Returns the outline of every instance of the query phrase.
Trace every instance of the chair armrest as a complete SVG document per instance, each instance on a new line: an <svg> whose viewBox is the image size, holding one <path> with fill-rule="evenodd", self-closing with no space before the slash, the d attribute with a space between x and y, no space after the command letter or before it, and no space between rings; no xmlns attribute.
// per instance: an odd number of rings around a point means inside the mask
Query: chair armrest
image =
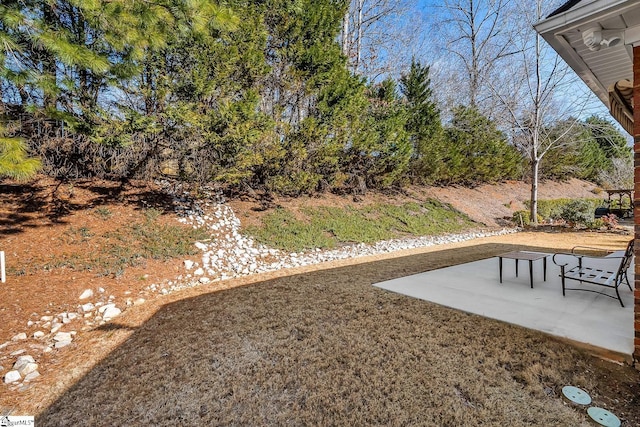
<svg viewBox="0 0 640 427"><path fill-rule="evenodd" d="M552 262L557 265L561 267L567 266L569 263L568 261L564 263L558 262L560 261L555 258L558 256L573 257L578 258L578 262L580 262L580 258L584 257L582 255L571 253L564 253L560 252L562 253L554 253L552 257Z"/></svg>
<svg viewBox="0 0 640 427"><path fill-rule="evenodd" d="M582 246L575 246L571 249L571 253L574 254L575 254L576 249L584 249L593 250L609 253L615 252L614 251L598 247Z"/></svg>
<svg viewBox="0 0 640 427"><path fill-rule="evenodd" d="M552 258L553 263L560 267L566 267L570 264L572 264L571 259L574 258L577 262L577 266L580 268L590 265L589 260L597 261L601 263L606 261L607 265L612 261L619 265L624 258L624 256L611 256L607 257L597 256L593 256L570 253L555 253ZM566 262L562 262L563 260L556 259L556 256L565 256ZM614 268L612 264L610 268Z"/></svg>

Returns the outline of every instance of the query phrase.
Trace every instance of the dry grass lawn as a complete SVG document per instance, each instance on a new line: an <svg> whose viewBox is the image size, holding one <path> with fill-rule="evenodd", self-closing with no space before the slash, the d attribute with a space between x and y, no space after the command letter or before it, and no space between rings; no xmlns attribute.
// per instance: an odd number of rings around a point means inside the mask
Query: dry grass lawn
<svg viewBox="0 0 640 427"><path fill-rule="evenodd" d="M115 336L126 333L127 338L37 417L37 426L92 425L329 425L566 426L589 425L584 408L576 408L563 400L560 389L568 383L587 389L596 404L616 413L627 427L640 424L639 373L633 368L600 360L571 345L538 332L457 311L371 287L371 283L488 257L515 247L502 238L490 243L460 245L453 249L432 249L425 253L275 278L248 286L197 294L162 305L146 322L127 321L127 316L104 328ZM528 232L531 248L551 250L554 237ZM519 236L508 236L521 247Z"/></svg>

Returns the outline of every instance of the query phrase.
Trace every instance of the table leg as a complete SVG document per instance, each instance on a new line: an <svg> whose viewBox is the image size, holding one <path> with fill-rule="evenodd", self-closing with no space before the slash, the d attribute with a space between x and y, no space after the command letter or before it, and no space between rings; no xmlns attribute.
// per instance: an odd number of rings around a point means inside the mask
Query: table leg
<svg viewBox="0 0 640 427"><path fill-rule="evenodd" d="M519 261L517 258L515 261L515 276L518 277L518 269Z"/></svg>
<svg viewBox="0 0 640 427"><path fill-rule="evenodd" d="M502 283L502 281L503 261L502 257L499 257L499 273L500 283Z"/></svg>
<svg viewBox="0 0 640 427"><path fill-rule="evenodd" d="M547 263L547 257L544 257L543 260L543 280L546 281L546 277Z"/></svg>
<svg viewBox="0 0 640 427"><path fill-rule="evenodd" d="M531 260L529 260L529 265L530 279L531 289L533 289L533 261Z"/></svg>

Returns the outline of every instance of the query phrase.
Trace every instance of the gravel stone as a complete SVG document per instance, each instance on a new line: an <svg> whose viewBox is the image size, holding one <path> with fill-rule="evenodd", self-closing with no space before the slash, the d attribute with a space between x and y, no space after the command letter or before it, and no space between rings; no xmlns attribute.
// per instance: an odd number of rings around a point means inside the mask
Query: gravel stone
<svg viewBox="0 0 640 427"><path fill-rule="evenodd" d="M93 290L89 289L87 289L83 291L79 298L81 300L89 298L91 298L94 294Z"/></svg>
<svg viewBox="0 0 640 427"><path fill-rule="evenodd" d="M19 372L15 370L10 370L12 371L9 371L5 374L4 379L5 384L8 384L16 382L21 380L22 378Z"/></svg>
<svg viewBox="0 0 640 427"><path fill-rule="evenodd" d="M14 336L13 336L11 340L14 341L26 340L27 338L27 334L24 332L22 332L18 334Z"/></svg>

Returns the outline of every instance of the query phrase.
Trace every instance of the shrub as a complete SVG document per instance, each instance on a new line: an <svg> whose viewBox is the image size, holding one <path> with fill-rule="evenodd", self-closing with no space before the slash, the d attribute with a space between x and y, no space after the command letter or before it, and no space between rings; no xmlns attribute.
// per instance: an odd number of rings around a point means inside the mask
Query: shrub
<svg viewBox="0 0 640 427"><path fill-rule="evenodd" d="M602 221L604 226L605 226L609 229L613 229L617 227L618 225L618 219L616 215L614 214L608 214L600 218Z"/></svg>
<svg viewBox="0 0 640 427"><path fill-rule="evenodd" d="M578 225L587 225L593 222L594 218L594 211L592 203L584 199L577 199L579 200L574 200L566 204L562 209L561 218L571 224Z"/></svg>
<svg viewBox="0 0 640 427"><path fill-rule="evenodd" d="M530 210L521 210L513 213L512 220L517 226L530 226L531 222ZM539 213L537 216L539 223L543 222L543 218Z"/></svg>
<svg viewBox="0 0 640 427"><path fill-rule="evenodd" d="M570 205L577 201L588 204L589 208L584 208L587 210L595 211L595 208L601 206L603 202L601 199L574 199L562 198L558 199L538 200L538 207L537 212L539 216L539 222L541 221L540 217L545 221L552 219L561 219L568 220L564 216L564 212L567 205ZM530 209L530 201L525 201L524 203L527 208Z"/></svg>
<svg viewBox="0 0 640 427"><path fill-rule="evenodd" d="M586 228L593 230L598 230L606 226L605 221L604 221L600 218L598 218L586 224Z"/></svg>

